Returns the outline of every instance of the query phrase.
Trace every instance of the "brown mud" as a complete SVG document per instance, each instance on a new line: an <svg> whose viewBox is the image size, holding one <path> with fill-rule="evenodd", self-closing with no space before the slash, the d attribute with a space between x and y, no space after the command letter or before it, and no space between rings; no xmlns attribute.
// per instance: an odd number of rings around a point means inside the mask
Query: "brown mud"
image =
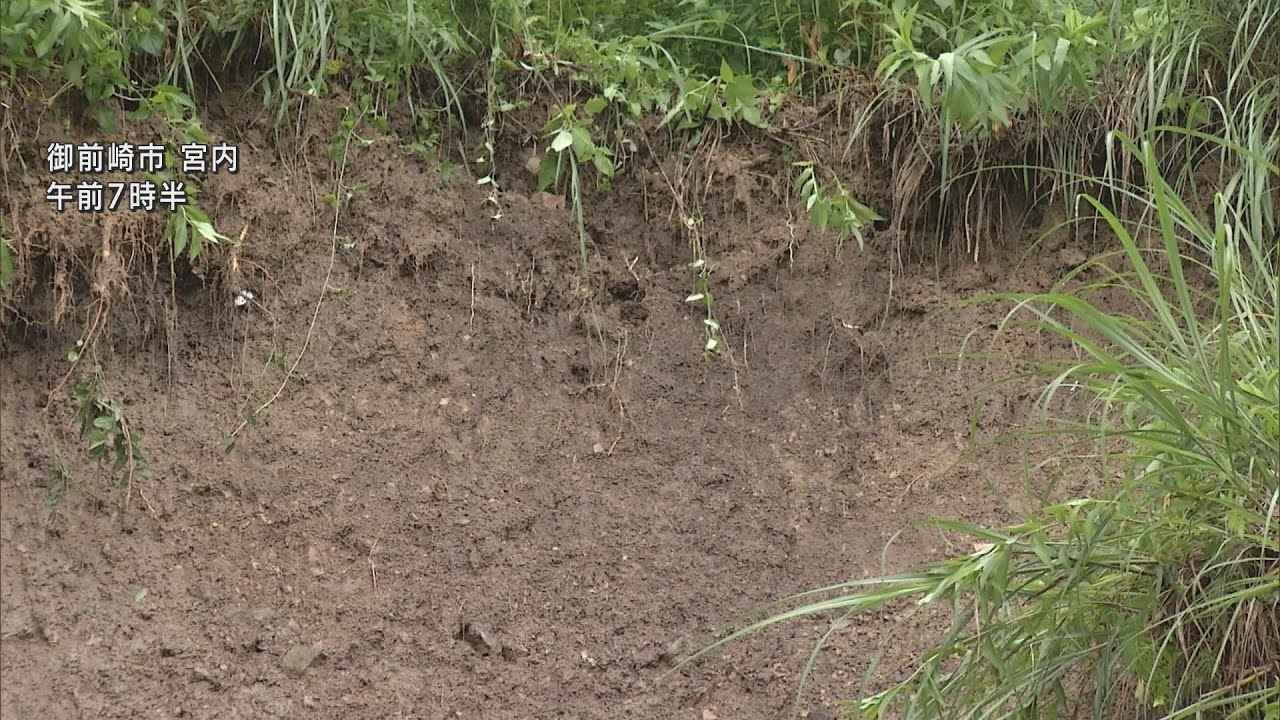
<svg viewBox="0 0 1280 720"><path fill-rule="evenodd" d="M888 232L871 233L865 252L814 232L776 179L788 169L767 144L728 139L707 156L716 166L698 208L729 353L707 362L684 233L662 174L678 175L678 157L660 166L639 156L612 191L589 196L590 291L577 282L577 240L563 203L536 193L515 152L495 205L472 175L409 156L377 132L350 157L336 241L324 123L298 155L278 159L264 124L213 115L210 130L242 143L241 173L210 180L201 201L227 235L246 234L232 275L224 254L170 288L162 266L154 289L117 296L108 328L75 372L101 367L107 392L122 401L149 465L127 489L86 458L65 384L66 353L91 319L90 305L71 306L57 329L14 319L5 327L0 545L0 713L6 718L722 718L829 717L839 701L904 677L940 621L905 604L850 619L821 652L799 697L799 674L830 620L810 619L775 628L665 677L673 662L794 592L916 565L967 549L964 540L924 525L932 516L994 524L1013 520L1043 492L1079 489L1063 449L1018 439L1034 421L1039 380L1002 381L1062 347L1030 328L995 329L1009 306L964 303L982 291L1045 289L1079 251L1054 248L1024 261L1025 237L972 258L899 266ZM60 128L34 130L18 149L28 170L11 163L4 202L23 241L44 248L122 231L102 217L54 214L43 200L42 148ZM279 387L311 330L305 353L279 398L225 450L227 436ZM232 307L237 284L254 289L259 303ZM57 299L36 287L31 306L49 308ZM32 286L48 286L57 269L46 266Z"/></svg>

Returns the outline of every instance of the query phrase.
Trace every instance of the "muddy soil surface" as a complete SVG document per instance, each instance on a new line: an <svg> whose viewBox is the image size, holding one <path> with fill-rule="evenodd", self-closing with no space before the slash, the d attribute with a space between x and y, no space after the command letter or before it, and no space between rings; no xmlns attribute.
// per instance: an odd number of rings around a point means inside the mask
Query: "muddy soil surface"
<svg viewBox="0 0 1280 720"><path fill-rule="evenodd" d="M1048 448L1001 440L1032 423L1037 381L999 382L1057 347L1030 329L994 330L1008 306L962 304L979 291L1044 288L1058 268L1052 258L1018 262L1023 245L979 259L893 269L895 252L883 233L840 252L762 184L731 183L703 209L708 255L719 266L716 310L732 351L706 362L685 237L659 183L624 182L591 200L591 291L576 284L577 243L563 204L534 192L518 160L496 205L462 168L449 178L382 139L352 157L336 240L322 136L291 162L278 161L262 129L217 127L243 143L242 172L210 180L203 201L229 236L247 227L238 276L259 302L235 309L228 283L190 279L154 296L136 293L112 306L124 329L104 333L77 373L97 365L142 437L148 468L128 490L86 459L65 384L66 352L84 326L6 328L3 387L0 710L5 718L724 718L828 717L843 699L903 677L940 620L906 605L851 618L820 654L798 698L799 674L830 619L811 619L777 628L667 676L673 661L798 591L912 566L969 547L922 523L933 516L996 523L1014 519L1044 488L1079 483ZM10 176L7 203L27 233L43 237L110 232L104 218L51 214L43 200L40 133L22 150L34 170ZM310 331L306 352L278 398L225 449L229 435L282 385ZM720 152L752 158L760 148L725 146ZM176 323L161 310L176 301Z"/></svg>

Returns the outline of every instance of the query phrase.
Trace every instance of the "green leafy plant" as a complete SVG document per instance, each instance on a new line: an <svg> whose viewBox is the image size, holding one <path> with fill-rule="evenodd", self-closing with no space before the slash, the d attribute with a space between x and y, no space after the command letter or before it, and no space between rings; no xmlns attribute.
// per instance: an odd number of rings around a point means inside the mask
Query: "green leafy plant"
<svg viewBox="0 0 1280 720"><path fill-rule="evenodd" d="M219 244L230 239L217 231L208 215L197 203L200 186L195 178L183 175L186 202L171 213L166 221L165 232L170 241L172 257L177 258L186 253L189 260L194 261L203 253L206 244ZM166 135L169 142L178 144L195 143L208 144L209 138L196 116L196 107L192 99L175 86L161 84L128 116L135 121L153 118L161 119L167 127ZM176 180L180 175L171 169L182 166L171 147L166 150L165 172L149 174L150 180L158 186L165 182Z"/></svg>
<svg viewBox="0 0 1280 720"><path fill-rule="evenodd" d="M330 159L337 163L344 155L350 143L354 142L361 147L368 147L374 143L374 139L362 137L357 131L362 118L368 115L371 109L371 102L366 96L362 101L360 107L345 106L338 128L328 145L328 152Z"/></svg>
<svg viewBox="0 0 1280 720"><path fill-rule="evenodd" d="M762 102L764 98L757 88L754 79L748 74L735 72L726 61L721 64L720 74L682 92L678 102L667 114L664 124L677 115L683 115L683 120L676 126L683 129L698 127L707 119L729 123L740 121L759 128L767 128L768 124L763 116Z"/></svg>
<svg viewBox="0 0 1280 720"><path fill-rule="evenodd" d="M155 118L164 123L168 139L180 142L208 142L208 137L196 116L197 110L195 102L178 87L166 84L160 84L155 86L149 94L142 98L136 110L130 113L128 119L136 122ZM172 164L172 155L167 159Z"/></svg>
<svg viewBox="0 0 1280 720"><path fill-rule="evenodd" d="M165 45L167 29L163 16L152 8L134 2L119 12L119 20L126 47L135 48L150 56L158 58L162 55Z"/></svg>
<svg viewBox="0 0 1280 720"><path fill-rule="evenodd" d="M8 289L15 277L15 269L12 257L12 251L8 241L4 234L4 228L0 224L0 292Z"/></svg>
<svg viewBox="0 0 1280 720"><path fill-rule="evenodd" d="M102 396L100 384L95 378L78 382L73 389L73 399L77 406L81 437L87 441L89 457L100 462L111 462L113 474L127 470L130 476L147 466L141 450L142 433L132 429L125 415L123 405L117 400Z"/></svg>
<svg viewBox="0 0 1280 720"><path fill-rule="evenodd" d="M864 249L864 229L867 225L883 219L876 211L855 199L838 180L834 179L835 189L834 193L825 192L819 184L814 163L805 161L794 164L802 170L796 181L797 192L804 203L813 225L820 230L830 230L836 234L838 248L846 238L852 236L856 238L860 250Z"/></svg>
<svg viewBox="0 0 1280 720"><path fill-rule="evenodd" d="M580 167L587 164L596 170L598 184L607 184L614 174L612 154L607 148L596 144L591 134L591 119L605 107L605 100L595 97L584 106L585 119L578 117L578 104L570 103L558 109L543 128L543 133L550 141L539 167L538 188L543 191L552 188L559 188L567 166L569 179L568 187L579 239L580 261L583 274L587 269L587 236L584 223Z"/></svg>
<svg viewBox="0 0 1280 720"><path fill-rule="evenodd" d="M296 97L316 97L323 92L333 54L334 4L328 1L290 0L279 0L271 3L266 30L273 61L271 72L260 77L264 105L275 109L277 121L282 119Z"/></svg>
<svg viewBox="0 0 1280 720"><path fill-rule="evenodd" d="M714 299L711 290L711 275L713 269L707 258L700 231L701 218L689 217L684 220L690 239L690 248L693 259L688 267L695 272L694 292L685 299L686 303L700 305L704 311L701 320L704 338L703 348L704 356L708 358L716 356L725 349L720 323L714 316Z"/></svg>
<svg viewBox="0 0 1280 720"><path fill-rule="evenodd" d="M353 84L357 94L367 92L383 99L374 103L373 117L379 117L403 97L408 100L409 110L416 117L420 109L415 99L416 75L420 68L428 68L440 92L440 107L452 111L462 126L466 126L460 93L446 67L447 59L468 50L456 19L445 4L412 0L379 0L368 2L333 3L332 49L326 46L324 37L313 41L315 62L334 54L333 69L345 64L360 72ZM309 94L318 94L323 88L319 80L312 78ZM296 87L298 80L281 80L284 87ZM315 76L314 70L307 70L302 77ZM428 110L437 106L433 100L428 105ZM302 67L320 67L305 63Z"/></svg>
<svg viewBox="0 0 1280 720"><path fill-rule="evenodd" d="M189 200L187 204L179 207L168 219L166 225L166 232L170 239L173 256L180 257L185 251L189 260L194 261L203 253L205 243L217 243L230 240L224 235L217 232L207 214L201 209Z"/></svg>
<svg viewBox="0 0 1280 720"><path fill-rule="evenodd" d="M912 9L896 14L896 25L886 27L892 39L892 51L880 61L876 72L883 77L893 77L906 70L915 75L918 98L928 107L939 101L941 108L941 143L943 184L947 180L952 126L957 124L966 129L978 128L989 133L1010 126L1012 114L1025 108L1028 96L1011 72L1006 59L1018 39L1005 29L989 29L944 52L934 55L920 49L915 41L917 12ZM936 23L923 23L927 27L936 29Z"/></svg>
<svg viewBox="0 0 1280 720"><path fill-rule="evenodd" d="M602 97L595 97L583 104L584 119L578 116L578 105L574 103L566 104L553 114L543 129L544 136L550 139L549 153L545 154L539 170L539 188L543 190L558 186L563 176L566 160L576 165L590 165L597 171L599 182L603 184L613 177L614 169L611 151L606 147L597 144L592 136L592 119L604 109L606 102Z"/></svg>
<svg viewBox="0 0 1280 720"><path fill-rule="evenodd" d="M8 0L0 10L0 67L13 74L20 72L48 76L57 68L68 86L82 91L100 125L109 130L115 127L114 111L106 103L118 90L129 85L123 66L124 58L118 37L97 0Z"/></svg>

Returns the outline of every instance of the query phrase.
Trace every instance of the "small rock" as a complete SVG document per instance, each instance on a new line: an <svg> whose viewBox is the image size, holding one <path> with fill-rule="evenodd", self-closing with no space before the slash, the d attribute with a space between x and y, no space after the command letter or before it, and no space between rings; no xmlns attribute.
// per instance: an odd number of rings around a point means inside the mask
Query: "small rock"
<svg viewBox="0 0 1280 720"><path fill-rule="evenodd" d="M305 672L321 654L321 645L317 643L308 645L299 643L292 646L286 653L282 659L282 665L286 671L299 675Z"/></svg>
<svg viewBox="0 0 1280 720"><path fill-rule="evenodd" d="M478 653L482 655L496 655L501 653L503 649L502 643L486 628L475 623L463 622L460 627L456 637L466 642Z"/></svg>
<svg viewBox="0 0 1280 720"><path fill-rule="evenodd" d="M4 619L4 624L6 628L5 637L14 637L25 639L32 637L37 631L37 624L30 610L26 608L19 608Z"/></svg>
<svg viewBox="0 0 1280 720"><path fill-rule="evenodd" d="M519 658L528 654L527 648L510 645L504 645L501 649L499 654L505 661L514 662Z"/></svg>
<svg viewBox="0 0 1280 720"><path fill-rule="evenodd" d="M670 654L665 652L660 646L652 645L637 654L635 661L636 665L642 668L652 668L671 664L672 658Z"/></svg>
<svg viewBox="0 0 1280 720"><path fill-rule="evenodd" d="M701 715L702 720L718 720L718 715L710 708L703 708Z"/></svg>
<svg viewBox="0 0 1280 720"><path fill-rule="evenodd" d="M204 668L197 666L192 669L192 682L207 682L215 689L219 689L222 684L215 674Z"/></svg>

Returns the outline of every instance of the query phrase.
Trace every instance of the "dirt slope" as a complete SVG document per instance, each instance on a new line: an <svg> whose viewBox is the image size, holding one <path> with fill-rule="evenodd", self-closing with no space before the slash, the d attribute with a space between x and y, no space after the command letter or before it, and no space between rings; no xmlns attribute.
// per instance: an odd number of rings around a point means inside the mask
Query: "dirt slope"
<svg viewBox="0 0 1280 720"><path fill-rule="evenodd" d="M138 479L128 514L119 513L123 491L86 460L64 389L43 408L68 366L63 356L82 328L8 327L3 359L0 710L4 717L381 718L768 718L788 716L806 657L828 624L815 619L772 631L659 682L670 661L791 592L915 564L965 547L917 523L932 516L1001 522L1029 500L1026 488L1061 479L1055 462L1036 469L1021 445L989 442L1026 423L1036 383L994 384L1033 356L1054 350L1038 335L1014 328L991 343L1004 307L958 305L977 291L1044 286L1054 263L1018 265L1016 252L947 268L909 267L890 284L891 250L884 236L839 254L763 186L727 188L704 208L708 252L721 267L717 307L733 353L704 362L699 317L683 299L692 289L685 239L668 218L662 187L626 180L591 204L593 293L574 288L576 245L565 210L534 193L515 168L497 209L462 170L451 180L382 139L353 158L332 277L296 378L227 454L225 436L276 390L303 343L330 264L332 219L322 137L292 164L277 161L263 128L220 126L245 143L241 174L210 182L204 201L226 234L249 226L240 262L262 305L236 311L222 282L185 282L173 292L180 313L173 337L145 317L165 304L164 293L117 302L114 312L142 328L106 334L97 352L107 383L143 436L152 477ZM853 619L821 655L797 707L816 719L856 691L877 652L876 686L900 676L935 624L905 607ZM7 203L31 236L103 233L102 219L53 216L44 205L37 135L22 149L34 171L11 178ZM990 362L956 361L960 347L994 354ZM761 148L727 146L722 152L751 156ZM57 482L59 462L69 470L65 493Z"/></svg>

